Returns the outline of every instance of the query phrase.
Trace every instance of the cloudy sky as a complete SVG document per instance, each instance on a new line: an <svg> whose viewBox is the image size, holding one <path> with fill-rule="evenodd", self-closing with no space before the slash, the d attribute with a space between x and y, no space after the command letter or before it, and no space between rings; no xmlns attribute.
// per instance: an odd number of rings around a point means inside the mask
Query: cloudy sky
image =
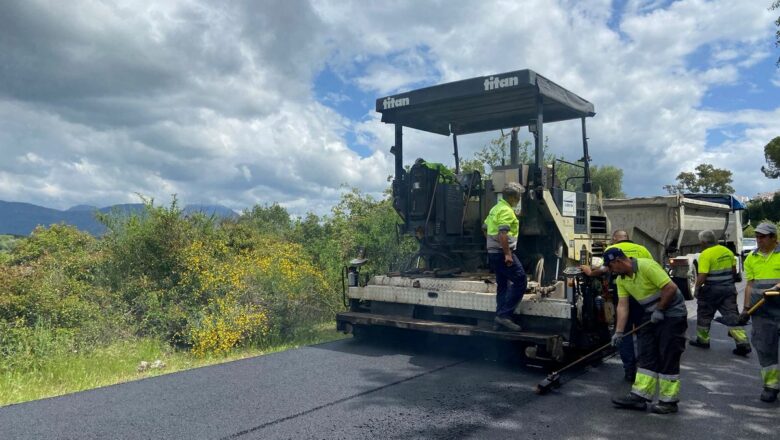
<svg viewBox="0 0 780 440"><path fill-rule="evenodd" d="M662 194L662 185L674 182L675 175L704 161L733 171L736 192L748 196L780 187L760 173L764 145L780 133L780 70L774 66L780 52L774 45L776 11L768 11L771 0L505 0L376 1L362 0L150 1L136 0L7 0L0 3L0 200L28 202L61 209L77 204L106 205L139 201L138 193L166 203L174 193L185 203L219 203L240 211L255 204L280 203L294 213L327 213L346 185L380 195L393 169L393 127L379 122L373 100L386 95L454 80L530 68L594 103L597 115L589 121L590 153L596 165L612 164L625 169L624 189L630 196ZM407 162L419 156L435 161L452 162L450 138L408 130L404 144ZM553 151L573 161L581 157L578 120L544 126ZM468 158L498 132L459 137L461 155Z"/></svg>

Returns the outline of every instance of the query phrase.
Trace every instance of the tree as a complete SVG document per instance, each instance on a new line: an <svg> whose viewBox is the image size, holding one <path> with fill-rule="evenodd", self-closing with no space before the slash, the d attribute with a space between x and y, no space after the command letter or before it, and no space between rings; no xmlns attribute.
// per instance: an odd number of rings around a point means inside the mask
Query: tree
<svg viewBox="0 0 780 440"><path fill-rule="evenodd" d="M780 222L780 192L774 194L773 198L769 200L761 200L761 199L750 201L747 205L748 216L753 224L758 226L757 219L767 219L774 222Z"/></svg>
<svg viewBox="0 0 780 440"><path fill-rule="evenodd" d="M764 152L767 166L762 166L761 171L768 177L773 179L780 177L780 135L769 142L764 148Z"/></svg>
<svg viewBox="0 0 780 440"><path fill-rule="evenodd" d="M697 193L722 194L733 194L735 191L731 184L733 180L731 171L717 168L710 164L700 164L695 168L695 172L680 172L676 178L677 184L665 185L662 187L670 194L674 194L686 192Z"/></svg>
<svg viewBox="0 0 780 440"><path fill-rule="evenodd" d="M592 187L594 191L601 190L604 197L607 198L622 198L626 196L622 189L623 170L614 166L608 165L603 166L591 166L591 175Z"/></svg>
<svg viewBox="0 0 780 440"><path fill-rule="evenodd" d="M466 172L478 170L483 177L490 178L493 168L506 164L508 157L510 133L506 133L492 140L479 151L475 153L474 158L461 161L461 169ZM622 186L623 170L613 166L591 166L591 179L593 183L592 187L594 191L601 189L605 197L612 198L624 197ZM548 138L545 138L543 150L544 162L550 165L554 164L556 177L561 186L568 190L574 190L581 185L584 172L583 168L556 160L561 159L549 152ZM527 140L519 144L518 155L518 162L522 164L533 163L533 156L532 143Z"/></svg>
<svg viewBox="0 0 780 440"><path fill-rule="evenodd" d="M239 220L253 225L258 229L268 234L282 236L291 230L292 226L292 221L287 210L276 202L270 205L255 205L251 211L245 211L242 215Z"/></svg>
<svg viewBox="0 0 780 440"><path fill-rule="evenodd" d="M493 168L504 165L509 161L509 143L510 133L502 134L497 138L492 140L475 153L473 159L466 159L461 161L461 171L465 172L478 171L484 178L490 178ZM531 156L529 149L531 146L531 142L527 140L519 144L518 157L519 163L526 163L531 162Z"/></svg>

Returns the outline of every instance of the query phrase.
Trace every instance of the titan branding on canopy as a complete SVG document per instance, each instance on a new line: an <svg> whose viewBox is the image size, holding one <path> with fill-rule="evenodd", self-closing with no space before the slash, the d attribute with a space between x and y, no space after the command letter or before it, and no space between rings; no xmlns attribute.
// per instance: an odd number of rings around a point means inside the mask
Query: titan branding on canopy
<svg viewBox="0 0 780 440"><path fill-rule="evenodd" d="M519 84L519 80L517 76L502 78L494 77L492 76L484 81L484 87L485 91L495 90L501 88L516 86Z"/></svg>
<svg viewBox="0 0 780 440"><path fill-rule="evenodd" d="M409 105L410 101L408 97L402 98L398 98L388 97L383 100L383 109L390 109Z"/></svg>

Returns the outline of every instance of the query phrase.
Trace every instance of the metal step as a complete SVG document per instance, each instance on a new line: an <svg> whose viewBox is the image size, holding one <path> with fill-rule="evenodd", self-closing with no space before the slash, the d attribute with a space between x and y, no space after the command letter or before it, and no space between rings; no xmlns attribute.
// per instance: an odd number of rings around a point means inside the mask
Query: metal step
<svg viewBox="0 0 780 440"><path fill-rule="evenodd" d="M354 312L344 312L337 314L337 329L346 332L351 332L350 326L358 325L371 326L382 326L413 330L417 330L447 335L466 336L478 336L511 341L526 342L551 348L562 343L559 335L528 332L498 331L471 325L440 322L403 317Z"/></svg>

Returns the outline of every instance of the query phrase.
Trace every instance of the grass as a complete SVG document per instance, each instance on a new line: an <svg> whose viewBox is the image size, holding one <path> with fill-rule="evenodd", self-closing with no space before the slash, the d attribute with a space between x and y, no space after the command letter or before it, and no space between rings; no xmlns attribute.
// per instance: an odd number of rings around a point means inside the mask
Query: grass
<svg viewBox="0 0 780 440"><path fill-rule="evenodd" d="M63 353L50 356L34 368L23 371L8 370L0 376L0 406L57 396L119 383L128 382L145 378L277 352L308 345L341 339L346 337L335 330L335 322L318 325L296 340L276 344L266 347L237 349L226 356L199 358L186 351L175 350L158 340L146 339L118 342L105 347L96 348L88 353ZM138 366L143 361L152 362L159 359L166 363L164 368L138 372Z"/></svg>

